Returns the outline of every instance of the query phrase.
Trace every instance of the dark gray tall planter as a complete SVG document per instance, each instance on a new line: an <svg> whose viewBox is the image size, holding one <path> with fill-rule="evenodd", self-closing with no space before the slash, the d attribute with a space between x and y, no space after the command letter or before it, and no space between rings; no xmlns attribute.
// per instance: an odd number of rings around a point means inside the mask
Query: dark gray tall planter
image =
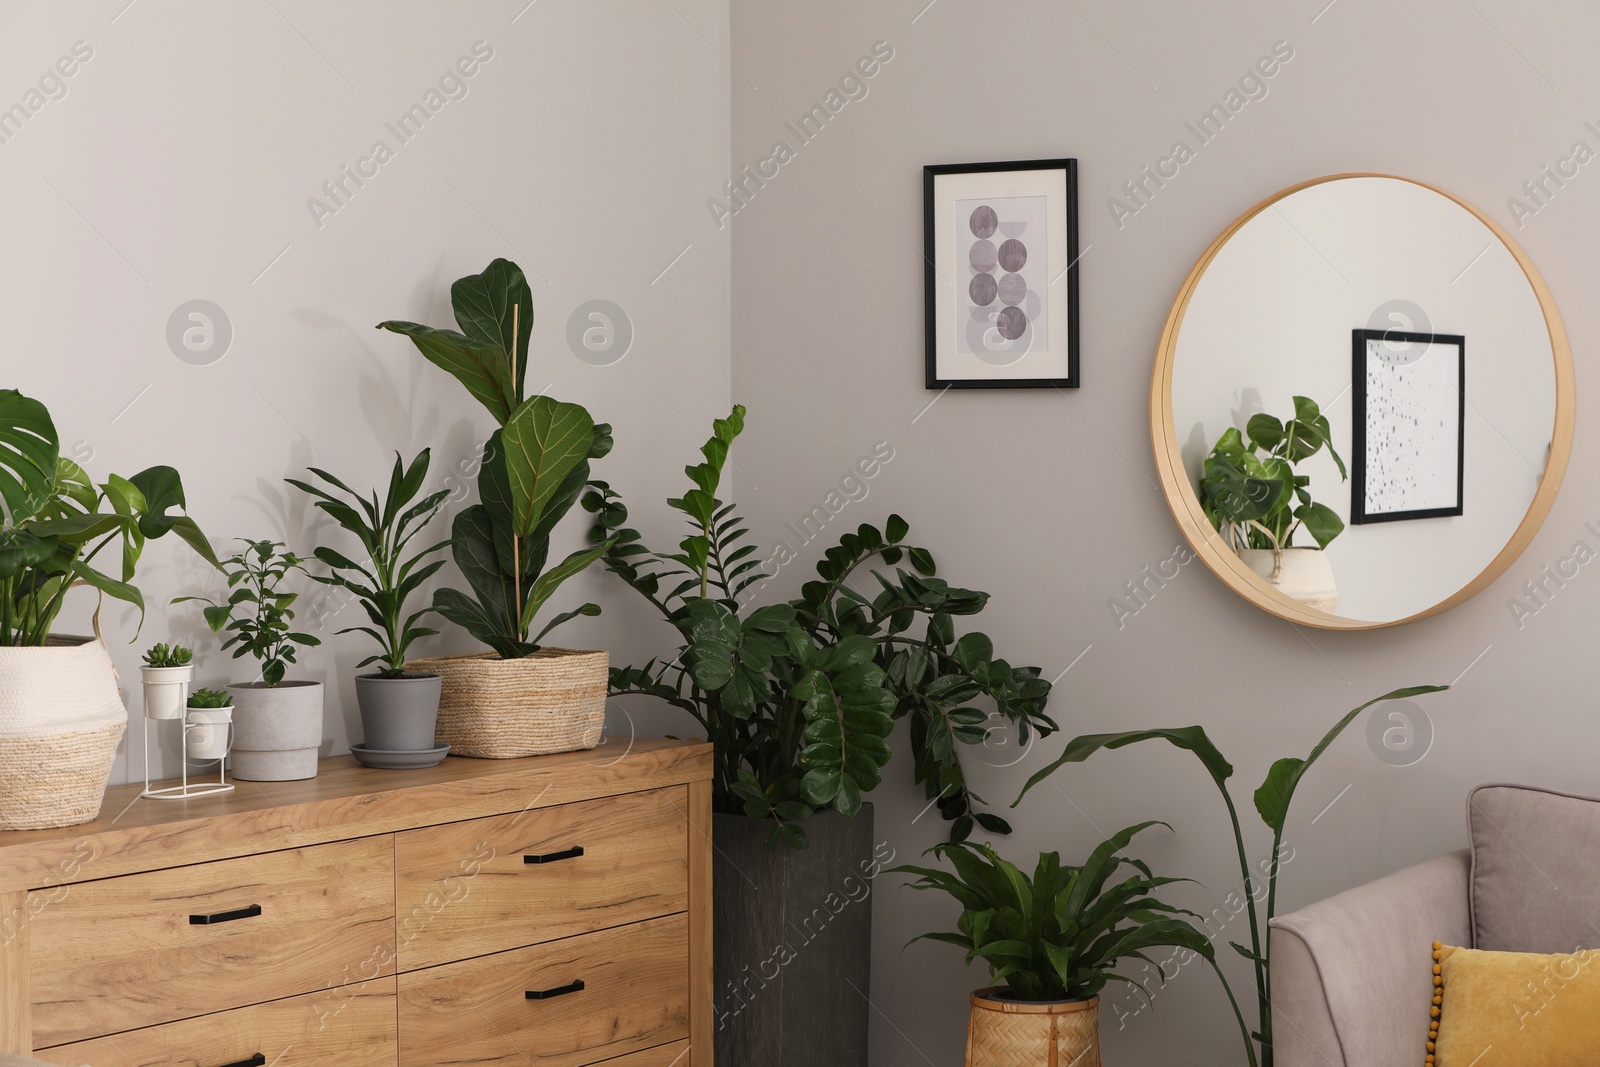
<svg viewBox="0 0 1600 1067"><path fill-rule="evenodd" d="M798 1067L867 1067L871 945L871 894L884 857L874 857L873 810L869 804L852 820L828 811L804 823L812 845L807 850L766 846L772 824L720 813L714 817L715 1058L717 1067L752 1067L783 1064Z"/></svg>

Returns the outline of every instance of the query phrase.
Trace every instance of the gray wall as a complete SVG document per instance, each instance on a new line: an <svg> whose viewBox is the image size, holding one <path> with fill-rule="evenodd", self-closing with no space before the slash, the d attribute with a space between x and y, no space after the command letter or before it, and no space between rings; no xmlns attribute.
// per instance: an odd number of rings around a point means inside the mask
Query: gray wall
<svg viewBox="0 0 1600 1067"><path fill-rule="evenodd" d="M1600 267L1590 236L1600 218L1600 163L1587 166L1519 229L1506 200L1582 138L1594 150L1599 79L1587 55L1600 13L1574 4L1309 2L1124 5L1101 2L817 1L803 5L733 2L733 167L757 163L787 131L876 40L892 43L895 58L733 218L733 395L752 409L739 451L742 499L759 534L773 545L876 440L891 441L896 456L835 522L841 528L901 511L951 579L994 594L983 624L1005 656L1061 673L1052 710L1070 733L1201 722L1235 762L1242 806L1275 757L1305 753L1340 712L1395 685L1461 680L1454 691L1425 704L1436 734L1427 757L1406 768L1381 763L1356 727L1306 779L1285 840L1296 850L1282 877L1285 910L1464 844L1463 792L1483 780L1522 780L1596 793L1593 636L1600 580L1586 567L1518 630L1508 601L1581 540L1600 546L1583 524L1600 516L1600 474L1588 459L1585 403L1567 485L1532 549L1487 591L1446 617L1368 635L1300 631L1249 606L1193 563L1119 630L1107 603L1180 540L1155 482L1147 418L1148 379L1160 326L1181 280L1214 234L1263 195L1317 174L1369 169L1418 177L1468 198L1509 226L1539 265L1565 312L1582 389L1598 324L1590 300ZM1076 156L1081 164L1083 388L1077 391L952 391L937 399L922 388L921 172L924 163ZM1108 831L1148 817L1170 819L1176 832L1145 834L1138 851L1161 870L1202 880L1180 898L1209 913L1236 883L1220 801L1192 758L1167 748L1106 753L1028 798L1002 851L1015 858L1054 848L1076 859ZM954 920L948 903L897 889L887 876L875 896L874 1063L880 1067L959 1063L967 991L983 983L947 946L904 942ZM1104 1022L1108 1063L1237 1064L1238 1037L1217 982L1197 966L1183 970L1140 1015L1119 1019L1137 1000L1112 992ZM1149 204L1117 226L1106 203L1281 40L1295 57ZM908 861L943 832L909 783L903 747L876 799L880 834ZM1060 744L1051 738L1012 768L999 748L971 759L980 792L1003 805ZM781 592L795 590L821 545L780 575ZM1241 919L1221 938L1246 940Z"/></svg>
<svg viewBox="0 0 1600 1067"><path fill-rule="evenodd" d="M331 534L284 479L314 462L363 485L386 478L393 451L435 450L430 484L471 491L473 455L493 422L451 377L424 362L407 340L371 328L388 317L450 323L449 283L502 255L521 262L531 279L536 315L527 388L582 402L618 429L605 474L639 504L641 520L664 510L662 491L728 400L728 238L704 227L702 197L728 169L727 4L712 0L427 4L210 3L110 0L89 5L0 5L0 108L20 102L77 42L91 57L45 83L32 113L0 143L0 312L10 328L3 382L49 403L66 447L97 479L167 461L184 473L192 512L213 539L284 537L303 552ZM173 636L196 645L202 683L248 680L254 663L221 659L194 606L168 608L172 595L219 587L177 546L153 543L141 578L150 613L136 647L132 610L113 609L109 634L133 713L132 755L118 759L117 779L140 779L138 649ZM353 605L317 618L322 600L309 598L303 619L329 643L304 658L301 676L329 682L328 752L359 736L351 679L366 642L331 632L364 619ZM616 582L596 570L558 595L563 609L594 597L613 611L560 632L566 642L631 655L656 639ZM627 356L606 366L580 360L567 345L568 316L594 298L622 306L636 334ZM193 298L215 302L232 322L232 345L203 367L179 360L166 341L168 316ZM416 102L437 110L404 144L388 127ZM334 202L321 188L346 166L370 175ZM87 632L87 598L65 612L62 630ZM481 41L471 77L439 81ZM430 643L439 650L470 651L473 642L458 631ZM587 524L575 516L561 535L576 548ZM381 138L394 158L363 163ZM171 737L164 769L177 773Z"/></svg>

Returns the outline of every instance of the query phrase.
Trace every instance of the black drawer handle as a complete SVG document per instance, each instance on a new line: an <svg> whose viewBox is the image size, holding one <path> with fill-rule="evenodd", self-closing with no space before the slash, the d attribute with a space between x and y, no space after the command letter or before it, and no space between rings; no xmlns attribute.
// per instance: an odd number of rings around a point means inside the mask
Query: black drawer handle
<svg viewBox="0 0 1600 1067"><path fill-rule="evenodd" d="M247 1059L221 1065L221 1067L264 1067L267 1062L266 1057L262 1053L257 1053Z"/></svg>
<svg viewBox="0 0 1600 1067"><path fill-rule="evenodd" d="M586 985L581 979L566 985L540 991L525 991L525 998L529 1000L544 1000L584 990Z"/></svg>
<svg viewBox="0 0 1600 1067"><path fill-rule="evenodd" d="M190 915L189 920L191 925L210 925L259 916L264 912L259 904L240 909L209 915ZM243 1061L239 1064L227 1064L222 1067L242 1067L247 1063L253 1064L255 1060Z"/></svg>
<svg viewBox="0 0 1600 1067"><path fill-rule="evenodd" d="M585 849L579 845L565 850L538 855L524 855L524 864L541 864L582 857Z"/></svg>

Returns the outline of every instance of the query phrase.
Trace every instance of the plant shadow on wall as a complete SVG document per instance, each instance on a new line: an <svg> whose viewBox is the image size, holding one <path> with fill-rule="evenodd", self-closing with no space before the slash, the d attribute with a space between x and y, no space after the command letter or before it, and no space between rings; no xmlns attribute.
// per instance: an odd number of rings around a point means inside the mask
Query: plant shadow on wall
<svg viewBox="0 0 1600 1067"><path fill-rule="evenodd" d="M882 531L865 523L828 550L799 598L742 612L740 592L767 578L734 505L716 496L730 448L743 428L745 409L736 405L701 449L705 461L685 468L693 487L668 503L687 517L692 531L671 554L649 550L638 532L625 527L628 511L608 484L597 481L583 503L598 519L591 535L603 547L605 564L659 611L683 641L674 658L611 671L612 694L654 696L692 715L715 745L714 809L773 822L770 842L806 846L805 819L830 808L848 816L862 809L863 795L877 786L891 754L888 739L897 719L909 718L914 777L951 825L951 841L962 841L978 825L995 834L1011 832L1003 818L977 808L984 801L968 789L958 746L984 743L989 714L969 702L987 697L1026 743L1032 730L1046 736L1058 727L1043 711L1051 687L1037 666L1015 667L995 656L991 640L981 633L955 634L954 618L982 612L989 594L953 586L939 578L930 552L907 544L908 524L891 515ZM857 591L849 579L870 575L880 589L873 598Z"/></svg>
<svg viewBox="0 0 1600 1067"><path fill-rule="evenodd" d="M1229 945L1253 966L1253 987L1257 993L1258 1027L1253 1033L1246 1026L1225 973L1216 969L1235 1008L1250 1067L1273 1067L1270 944L1263 932L1275 915L1284 830L1293 796L1304 774L1361 713L1378 703L1445 691L1449 686L1422 685L1394 690L1348 711L1304 758L1286 757L1273 762L1263 783L1252 795L1257 812L1274 837L1264 880L1254 879L1234 799L1227 784L1235 771L1200 726L1130 731L1079 736L1068 743L1059 758L1032 776L1012 806L1019 805L1027 792L1069 763L1080 763L1102 749L1116 749L1149 740L1162 740L1196 755L1220 792L1231 824L1243 886L1250 932L1250 945L1229 941Z"/></svg>

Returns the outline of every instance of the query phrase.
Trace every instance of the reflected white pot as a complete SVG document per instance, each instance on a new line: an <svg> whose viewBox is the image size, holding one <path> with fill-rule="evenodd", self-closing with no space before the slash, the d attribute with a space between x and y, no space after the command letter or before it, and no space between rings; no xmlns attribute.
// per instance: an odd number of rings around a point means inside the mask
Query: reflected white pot
<svg viewBox="0 0 1600 1067"><path fill-rule="evenodd" d="M1279 553L1269 549L1240 549L1238 555L1246 565L1285 595L1321 612L1334 613L1338 603L1338 593L1330 561L1323 550L1310 548L1288 548Z"/></svg>

